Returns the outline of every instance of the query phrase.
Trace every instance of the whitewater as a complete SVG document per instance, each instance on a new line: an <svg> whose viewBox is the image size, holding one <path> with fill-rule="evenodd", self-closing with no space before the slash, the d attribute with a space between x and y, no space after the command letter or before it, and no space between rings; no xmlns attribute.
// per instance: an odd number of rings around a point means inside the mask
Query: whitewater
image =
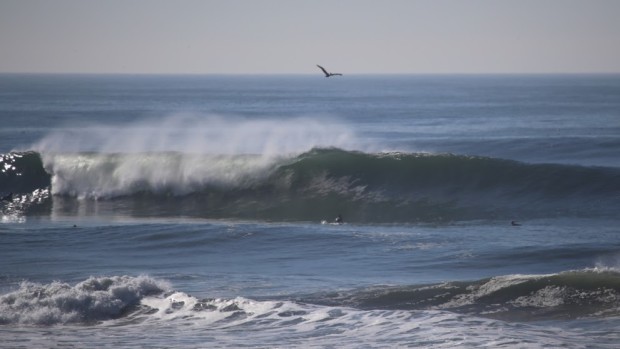
<svg viewBox="0 0 620 349"><path fill-rule="evenodd" d="M347 76L337 80L311 76L175 76L2 74L0 80L0 342L2 348L170 348L365 348L406 347L443 348L615 348L620 337L620 157L620 75L461 75Z"/></svg>

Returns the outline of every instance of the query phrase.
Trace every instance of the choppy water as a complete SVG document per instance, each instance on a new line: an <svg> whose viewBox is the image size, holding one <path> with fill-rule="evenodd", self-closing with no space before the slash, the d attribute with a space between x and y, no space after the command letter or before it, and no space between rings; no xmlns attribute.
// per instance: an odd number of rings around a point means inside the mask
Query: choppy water
<svg viewBox="0 0 620 349"><path fill-rule="evenodd" d="M0 226L0 347L90 347L201 348L210 347L535 347L614 348L620 337L620 232L617 212L620 204L620 77L612 75L522 76L355 76L327 79L309 76L133 76L3 75L0 84L0 186L2 222ZM331 224L339 213L346 224Z"/></svg>

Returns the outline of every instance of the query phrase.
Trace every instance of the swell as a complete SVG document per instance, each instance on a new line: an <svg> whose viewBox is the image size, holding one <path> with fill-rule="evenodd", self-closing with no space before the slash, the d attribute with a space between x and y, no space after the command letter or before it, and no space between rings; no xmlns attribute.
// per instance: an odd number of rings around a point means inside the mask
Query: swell
<svg viewBox="0 0 620 349"><path fill-rule="evenodd" d="M334 149L315 149L297 156L281 157L266 157L258 155L213 155L183 154L174 152L130 154L73 153L67 154L12 153L2 156L1 193L29 194L36 190L50 189L55 209L70 215L89 206L88 202L97 202L98 210L123 210L125 214L143 216L176 215L221 218L239 218L277 220L320 220L340 212L348 221L367 222L405 222L516 217L614 215L620 203L620 169L614 168L548 164L530 164L495 158L442 154L394 153L371 154Z"/></svg>

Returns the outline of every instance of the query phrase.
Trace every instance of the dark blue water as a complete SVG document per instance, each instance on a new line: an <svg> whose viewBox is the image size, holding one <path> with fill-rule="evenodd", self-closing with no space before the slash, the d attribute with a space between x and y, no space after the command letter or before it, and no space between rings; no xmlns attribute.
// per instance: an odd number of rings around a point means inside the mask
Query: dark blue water
<svg viewBox="0 0 620 349"><path fill-rule="evenodd" d="M613 75L493 76L351 76L327 79L311 76L154 76L2 75L0 81L0 186L2 222L0 226L0 330L4 347L231 347L594 347L616 347L620 293L620 231L617 213L620 206L620 77ZM346 224L332 223L339 213Z"/></svg>

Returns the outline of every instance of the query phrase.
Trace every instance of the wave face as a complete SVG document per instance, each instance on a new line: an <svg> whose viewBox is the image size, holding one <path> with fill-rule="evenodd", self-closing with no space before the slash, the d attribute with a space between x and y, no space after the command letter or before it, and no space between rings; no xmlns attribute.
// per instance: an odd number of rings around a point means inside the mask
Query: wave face
<svg viewBox="0 0 620 349"><path fill-rule="evenodd" d="M29 193L39 189L47 188L51 182L51 176L45 171L40 154L33 152L27 152L23 153L18 153L0 154L0 193Z"/></svg>
<svg viewBox="0 0 620 349"><path fill-rule="evenodd" d="M54 208L71 215L78 206L90 201L130 215L147 216L184 216L278 220L321 220L339 213L352 222L408 222L518 217L581 216L614 215L620 205L620 169L612 168L546 164L529 164L501 159L443 154L395 153L368 153L331 149L315 149L297 156L223 155L188 154L172 152L127 154L71 153L40 154L32 152L3 155L0 192L29 195L37 190L50 190ZM26 200L42 200L40 195Z"/></svg>

